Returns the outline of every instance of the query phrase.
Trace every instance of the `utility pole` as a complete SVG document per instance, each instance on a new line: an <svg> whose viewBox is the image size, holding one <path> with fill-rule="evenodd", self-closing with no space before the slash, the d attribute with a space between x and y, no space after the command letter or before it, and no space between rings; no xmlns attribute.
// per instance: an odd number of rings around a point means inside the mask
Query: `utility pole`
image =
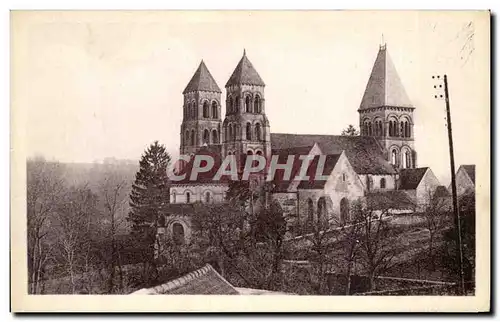
<svg viewBox="0 0 500 322"><path fill-rule="evenodd" d="M461 291L462 295L465 295L465 286L464 273L463 258L461 228L461 223L459 211L457 194L456 181L454 158L453 141L452 133L451 116L449 99L449 95L447 75L445 74L443 78L444 86L444 95L446 108L447 122L447 128L449 144L450 162L451 178L452 192L453 204L453 208L455 220L455 225L457 232L456 241L457 247L457 251L459 255L459 265L460 281ZM432 76L432 79L436 79L440 80L441 76ZM441 88L443 84L434 85L434 88ZM439 94L439 98L443 98L443 94ZM438 95L435 95L435 98L438 98Z"/></svg>

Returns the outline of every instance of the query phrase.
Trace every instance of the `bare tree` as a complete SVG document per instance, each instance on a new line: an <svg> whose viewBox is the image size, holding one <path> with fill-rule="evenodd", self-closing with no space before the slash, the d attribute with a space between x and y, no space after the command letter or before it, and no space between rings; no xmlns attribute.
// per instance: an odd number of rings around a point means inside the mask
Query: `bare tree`
<svg viewBox="0 0 500 322"><path fill-rule="evenodd" d="M48 262L51 257L50 248L46 238L49 232L50 218L55 208L57 207L63 187L62 174L62 167L59 163L51 162L47 162L41 158L27 161L27 218L28 252L29 294L43 293L42 282L44 272Z"/></svg>
<svg viewBox="0 0 500 322"><path fill-rule="evenodd" d="M106 240L109 241L110 252L109 253L109 258L104 259L108 262L109 277L107 284L107 292L112 294L115 290L115 279L116 269L118 269L119 277L119 289L123 289L123 275L120 252L116 241L117 233L124 224L125 218L123 215L127 201L126 182L115 173L109 172L100 184L99 189L105 217L104 227Z"/></svg>
<svg viewBox="0 0 500 322"><path fill-rule="evenodd" d="M268 276L266 277L267 281L267 287L271 289L277 287L280 280L281 266L283 259L283 243L286 230L286 221L283 215L283 210L278 202L274 201L268 207L264 207L259 213L254 224L257 240L263 243L266 245L271 254L271 268Z"/></svg>
<svg viewBox="0 0 500 322"><path fill-rule="evenodd" d="M361 252L359 253L361 261L369 276L369 287L372 292L376 287L375 283L376 277L382 274L390 268L396 251L391 239L389 226L386 218L389 214L389 207L385 206L380 209L375 210L371 205L365 206L356 203L353 210L354 218L355 222L360 223L360 234L359 245Z"/></svg>
<svg viewBox="0 0 500 322"><path fill-rule="evenodd" d="M286 223L282 215L282 210L273 203L267 208L261 209L255 217L237 203L225 203L227 204L197 205L193 217L195 246L200 253L209 254L210 258L205 258L210 262L214 262L224 276L248 287L277 289L282 284L281 267L283 256L283 245Z"/></svg>
<svg viewBox="0 0 500 322"><path fill-rule="evenodd" d="M65 196L64 200L58 208L52 225L57 237L55 250L56 250L68 276L70 281L71 292L74 294L78 291L78 282L83 273L89 273L89 257L91 249L91 233L94 216L96 212L96 205L97 197L85 186L71 188ZM92 286L87 285L88 289Z"/></svg>
<svg viewBox="0 0 500 322"><path fill-rule="evenodd" d="M347 278L346 285L346 295L350 295L351 291L351 280L353 271L355 268L356 259L359 257L361 232L363 222L359 222L358 220L354 219L342 227L339 238L341 241L343 247L343 251L344 259L346 263L346 274Z"/></svg>
<svg viewBox="0 0 500 322"><path fill-rule="evenodd" d="M338 229L329 231L330 225L326 220L320 220L315 223L313 223L309 228L313 231L305 236L305 238L310 244L310 246L307 258L313 265L315 278L313 280L314 288L317 295L325 294L325 286L328 284L327 279L328 267L331 267L331 263L333 259L335 247L339 233Z"/></svg>
<svg viewBox="0 0 500 322"><path fill-rule="evenodd" d="M433 191L429 191L429 197L423 213L425 220L426 227L429 232L428 256L432 266L432 269L435 269L435 260L434 247L436 236L439 231L444 228L445 223L450 219L447 212L450 210L451 203L447 202L447 198L442 198L434 193Z"/></svg>
<svg viewBox="0 0 500 322"><path fill-rule="evenodd" d="M240 206L235 204L215 204L211 205L195 205L193 221L195 227L194 238L196 241L196 246L211 256L213 261L216 261L220 271L224 276L226 271L226 264L231 266L235 273L242 278L245 282L249 282L239 270L236 264L238 257L241 253L244 247L245 239L249 236L250 232L244 229L245 223L248 219L248 214L244 212Z"/></svg>

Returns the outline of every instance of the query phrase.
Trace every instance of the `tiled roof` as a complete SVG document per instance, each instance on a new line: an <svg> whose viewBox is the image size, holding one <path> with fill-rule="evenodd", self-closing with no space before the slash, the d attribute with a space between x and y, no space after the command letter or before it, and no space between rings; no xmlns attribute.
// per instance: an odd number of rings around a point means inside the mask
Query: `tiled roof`
<svg viewBox="0 0 500 322"><path fill-rule="evenodd" d="M180 294L187 295L192 294L205 295L239 295L239 292L226 280L209 264L207 264L202 268L176 279L155 287L147 289L142 289L131 294L134 295L159 295L163 294L168 295Z"/></svg>
<svg viewBox="0 0 500 322"><path fill-rule="evenodd" d="M394 209L415 209L415 203L409 195L404 191L392 190L394 191L389 191L368 193L366 196L368 205L371 209L375 210Z"/></svg>
<svg viewBox="0 0 500 322"><path fill-rule="evenodd" d="M221 91L205 64L202 60L198 68L182 93L185 94L191 92L200 91L204 91L221 93Z"/></svg>
<svg viewBox="0 0 500 322"><path fill-rule="evenodd" d="M304 161L300 157L304 155L308 155L312 147L313 146L308 146L304 147L300 147L281 149L276 149L272 151L273 155L278 155L278 164L286 164L289 156L293 156L293 164L289 178L284 177L285 173L285 169L276 169L273 179L274 189L273 187L273 192L287 192L290 186L290 185L299 174ZM337 162L341 154L334 155L316 155L310 162L306 173L310 180L304 180L300 182L297 188L300 189L322 189L327 180L315 180L316 171L319 163L320 157L325 157L323 170L320 174L326 176L330 174Z"/></svg>
<svg viewBox="0 0 500 322"><path fill-rule="evenodd" d="M364 109L374 107L388 106L401 107L413 107L413 105L410 101L403 86L396 70L388 53L386 45L380 47L360 105L360 109Z"/></svg>
<svg viewBox="0 0 500 322"><path fill-rule="evenodd" d="M319 135L278 133L271 133L271 143L274 149L286 149L296 147L312 146L317 143L323 154L340 154L344 151L355 172L359 174L395 174L396 172L393 166L388 163L383 154L381 147L374 137L364 136Z"/></svg>
<svg viewBox="0 0 500 322"><path fill-rule="evenodd" d="M399 189L402 190L413 190L417 188L425 174L428 169L428 167L424 167L422 168L408 169L404 169L400 170L400 182Z"/></svg>
<svg viewBox="0 0 500 322"><path fill-rule="evenodd" d="M226 84L226 87L233 85L242 85L240 84L252 85L265 86L263 81L247 57L245 51L243 56L236 67Z"/></svg>
<svg viewBox="0 0 500 322"><path fill-rule="evenodd" d="M296 177L300 170L302 165L303 160L300 160L300 156L304 155L308 155L312 148L312 146L306 146L302 147L293 147L282 149L272 149L272 155L278 155L278 164L283 164L287 163L288 156L294 156L292 169L291 170L290 178L286 181L284 177L285 173L284 169L276 169L273 178L273 192L287 192L290 185L293 180L292 179Z"/></svg>
<svg viewBox="0 0 500 322"><path fill-rule="evenodd" d="M314 156L316 157L312 160L307 173L309 177L309 180L304 180L299 183L298 189L323 189L325 184L326 184L326 180L320 180L314 179L315 174L318 167L320 156ZM332 171L339 160L340 154L334 155L326 155L324 163L324 167L321 175L328 176Z"/></svg>
<svg viewBox="0 0 500 322"><path fill-rule="evenodd" d="M463 167L467 174L470 178L473 183L475 184L475 165L461 165L461 167Z"/></svg>

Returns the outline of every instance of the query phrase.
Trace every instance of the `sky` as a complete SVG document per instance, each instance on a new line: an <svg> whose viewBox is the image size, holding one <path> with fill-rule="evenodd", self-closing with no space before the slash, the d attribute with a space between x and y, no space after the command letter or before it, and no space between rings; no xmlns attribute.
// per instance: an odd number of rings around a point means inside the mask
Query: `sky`
<svg viewBox="0 0 500 322"><path fill-rule="evenodd" d="M108 158L138 160L145 149L155 140L165 145L173 158L179 154L180 132L183 99L182 92L202 59L222 90L245 50L248 57L266 84L266 110L272 133L339 134L349 123L358 126L358 108L380 44L385 43L407 93L416 108L414 118L415 147L418 153L418 165L430 167L444 185L449 183L449 156L444 101L435 99L433 75L448 74L456 164L483 164L490 145L489 16L484 12L411 12L292 11L216 12L205 11L107 12L17 12L12 15L11 88L11 104L14 129L28 157L41 155L48 159L66 162L91 162Z"/></svg>

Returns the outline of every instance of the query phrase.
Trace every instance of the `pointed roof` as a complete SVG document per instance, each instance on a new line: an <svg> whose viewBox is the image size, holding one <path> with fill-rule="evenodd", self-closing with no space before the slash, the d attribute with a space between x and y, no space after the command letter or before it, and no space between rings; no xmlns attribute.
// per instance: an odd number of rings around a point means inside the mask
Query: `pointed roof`
<svg viewBox="0 0 500 322"><path fill-rule="evenodd" d="M427 167L423 167L421 168L417 168L401 169L400 172L400 190L412 190L417 189L425 174L429 168Z"/></svg>
<svg viewBox="0 0 500 322"><path fill-rule="evenodd" d="M233 85L239 85L243 84L250 85L265 86L263 81L249 60L246 55L246 51L244 49L243 56L239 62L231 76L227 82L225 86L227 87Z"/></svg>
<svg viewBox="0 0 500 322"><path fill-rule="evenodd" d="M462 165L459 167L462 167L465 171L473 183L474 185L475 183L475 165Z"/></svg>
<svg viewBox="0 0 500 322"><path fill-rule="evenodd" d="M402 83L388 53L386 45L381 45L377 56L369 79L360 105L360 109L364 109L374 107L388 106L403 107L414 107L409 99Z"/></svg>
<svg viewBox="0 0 500 322"><path fill-rule="evenodd" d="M316 142L323 154L340 154L344 151L355 172L359 174L395 174L396 172L393 166L386 161L382 148L374 137L364 136L319 135L303 134L275 133L271 133L271 144L274 149L286 149L294 147L298 147L313 146Z"/></svg>
<svg viewBox="0 0 500 322"><path fill-rule="evenodd" d="M210 73L203 60L202 60L198 68L182 93L185 94L191 92L200 91L204 91L222 93L216 82Z"/></svg>

